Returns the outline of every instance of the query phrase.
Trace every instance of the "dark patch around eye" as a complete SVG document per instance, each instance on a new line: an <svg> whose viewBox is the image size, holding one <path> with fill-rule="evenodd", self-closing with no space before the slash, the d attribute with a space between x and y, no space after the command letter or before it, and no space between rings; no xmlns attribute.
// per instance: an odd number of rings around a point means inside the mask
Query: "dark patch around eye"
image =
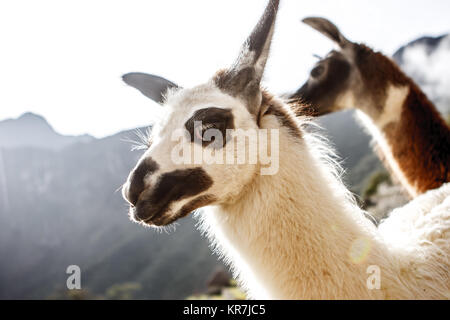
<svg viewBox="0 0 450 320"><path fill-rule="evenodd" d="M322 89L320 94L323 94L333 96L337 96L345 86L347 80L350 73L350 66L348 62L342 59L332 58L334 59L330 59L328 67L328 73L322 84Z"/></svg>
<svg viewBox="0 0 450 320"><path fill-rule="evenodd" d="M293 97L300 98L305 102L312 105L322 111L321 114L328 113L335 103L336 99L347 87L351 69L351 65L343 58L336 54L335 54L325 59L322 63L327 63L327 72L325 76L322 75L318 81L309 81L294 94Z"/></svg>
<svg viewBox="0 0 450 320"><path fill-rule="evenodd" d="M229 137L226 132L227 129L234 129L234 120L233 115L230 109L225 109L213 107L197 110L194 114L185 124L185 129L189 132L190 136L191 142L195 142L196 131L197 129L202 138L205 132L204 128L205 126L209 128L219 130L222 136L223 140L223 144L213 147L217 148L224 147L229 139ZM209 145L214 142L214 138L209 141L202 141L202 146L205 147ZM201 122L203 128L198 128L194 127L196 122Z"/></svg>
<svg viewBox="0 0 450 320"><path fill-rule="evenodd" d="M325 70L325 67L321 65L320 65L316 66L316 67L312 69L311 74L311 75L313 78L317 78L322 75Z"/></svg>

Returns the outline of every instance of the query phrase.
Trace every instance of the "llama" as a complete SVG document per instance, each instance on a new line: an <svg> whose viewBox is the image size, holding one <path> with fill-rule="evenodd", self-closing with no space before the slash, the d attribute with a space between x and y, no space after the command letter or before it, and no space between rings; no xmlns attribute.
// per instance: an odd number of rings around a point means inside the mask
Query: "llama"
<svg viewBox="0 0 450 320"><path fill-rule="evenodd" d="M294 109L298 100L311 106L312 114L318 116L345 109L354 108L358 110L357 114L376 142L377 152L391 173L401 184L410 196L414 197L428 190L437 188L450 180L450 129L434 106L416 84L400 70L394 62L382 54L373 50L362 44L353 43L343 36L335 25L323 18L305 18L304 22L317 30L339 45L339 50L333 50L313 68L307 81L299 90L290 96L293 100ZM305 112L299 108L296 113Z"/></svg>
<svg viewBox="0 0 450 320"><path fill-rule="evenodd" d="M164 106L167 112L163 120L152 128L151 142L124 184L122 194L130 204L129 218L143 225L159 228L169 225L197 209L201 229L209 238L216 250L230 266L235 276L250 298L263 299L397 299L450 298L449 264L450 196L450 183L417 198L404 209L398 209L377 229L362 213L341 181L329 148L321 138L308 131L311 126L307 119L296 118L288 105L261 88L260 84L269 52L279 1L272 0L268 4L260 20L244 44L236 61L231 68L217 72L208 82L192 88L182 88L166 80L167 91L161 88L162 78L140 73L132 73L124 76L125 81ZM279 146L279 170L272 174L261 174L260 169L267 165L259 154L256 163L178 163L171 155L180 145L187 150L194 146L204 151L209 148L218 151L230 147L231 151L242 151L233 142L243 131L264 130L272 136L278 133L278 140L268 140L271 146ZM225 129L232 129L227 138L218 141L206 138L207 130L212 128L223 134ZM367 284L371 269L380 271L380 283L374 287ZM179 140L170 136L179 129L184 133ZM251 139L245 139L245 149L253 143ZM191 126L195 120L201 121L201 125Z"/></svg>

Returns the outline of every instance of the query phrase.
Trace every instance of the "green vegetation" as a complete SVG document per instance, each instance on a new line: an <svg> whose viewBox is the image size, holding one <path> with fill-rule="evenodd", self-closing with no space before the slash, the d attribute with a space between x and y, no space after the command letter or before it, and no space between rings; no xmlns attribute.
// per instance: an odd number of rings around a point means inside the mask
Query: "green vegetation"
<svg viewBox="0 0 450 320"><path fill-rule="evenodd" d="M364 199L367 199L374 195L377 191L380 184L385 182L391 184L392 184L390 177L388 172L384 170L381 170L376 172L371 175L362 194Z"/></svg>
<svg viewBox="0 0 450 320"><path fill-rule="evenodd" d="M203 293L205 294L192 295L186 298L188 300L246 300L246 296L244 292L237 286L237 282L234 279L230 280L228 285L221 288L220 293L215 294L211 294Z"/></svg>
<svg viewBox="0 0 450 320"><path fill-rule="evenodd" d="M139 283L131 282L125 282L127 283L116 284L107 289L106 294L107 299L118 300L129 300L134 298L135 294L135 292L139 291L143 288L142 287Z"/></svg>
<svg viewBox="0 0 450 320"><path fill-rule="evenodd" d="M48 300L103 300L104 298L103 296L97 295L92 294L89 290L84 289L78 290L64 290L62 289L55 292L47 297Z"/></svg>
<svg viewBox="0 0 450 320"><path fill-rule="evenodd" d="M136 293L140 291L142 287L141 284L134 282L126 282L124 283L114 284L106 290L105 294L93 294L89 289L73 290L61 289L54 292L54 293L47 297L47 299L52 300L102 300L106 299L113 300L128 300L136 298Z"/></svg>

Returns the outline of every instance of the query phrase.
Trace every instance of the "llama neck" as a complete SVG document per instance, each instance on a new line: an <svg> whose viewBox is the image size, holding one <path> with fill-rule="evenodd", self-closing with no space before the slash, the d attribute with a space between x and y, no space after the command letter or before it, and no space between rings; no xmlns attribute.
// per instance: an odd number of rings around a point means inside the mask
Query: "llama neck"
<svg viewBox="0 0 450 320"><path fill-rule="evenodd" d="M399 86L390 86L388 90L385 104L381 115L376 118L367 119L363 117L363 122L375 138L384 161L399 181L413 197L428 190L438 188L444 183L450 181L450 130L433 105L410 79L406 84Z"/></svg>
<svg viewBox="0 0 450 320"><path fill-rule="evenodd" d="M369 276L366 272L369 265L386 266L387 262L383 260L386 255L375 235L376 229L363 215L348 197L345 187L330 173L332 166L323 162L311 148L313 144L303 139L296 143L283 144L283 137L280 133L280 164L278 174L271 176L257 176L251 185L244 190L241 199L232 204L215 207L203 214L204 227L223 253L253 298L297 299L340 298L369 298L380 297L383 293L379 290L368 290L366 283Z"/></svg>

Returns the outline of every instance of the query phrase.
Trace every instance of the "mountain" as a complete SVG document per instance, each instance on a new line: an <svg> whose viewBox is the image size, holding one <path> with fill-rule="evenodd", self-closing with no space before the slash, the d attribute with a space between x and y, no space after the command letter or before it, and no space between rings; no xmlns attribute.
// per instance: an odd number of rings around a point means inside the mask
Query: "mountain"
<svg viewBox="0 0 450 320"><path fill-rule="evenodd" d="M405 45L401 47L394 53L393 58L396 62L400 65L407 63L407 58L405 58L407 52L414 48L420 47L421 51L422 49L426 55L429 56L433 55L436 51L438 47L439 47L448 40L449 34L445 34L437 37L424 36L412 41Z"/></svg>
<svg viewBox="0 0 450 320"><path fill-rule="evenodd" d="M16 119L9 119L0 121L0 147L6 148L23 147L34 147L55 150L61 149L71 144L79 142L85 143L90 141L94 138L88 135L76 136L66 136L58 134L43 117L32 113L26 113Z"/></svg>
<svg viewBox="0 0 450 320"><path fill-rule="evenodd" d="M450 114L450 34L446 34L438 37L422 37L400 48L393 56L394 59L408 75L412 77L425 92L428 96L436 105L439 110L445 114Z"/></svg>
<svg viewBox="0 0 450 320"><path fill-rule="evenodd" d="M195 227L195 220L189 217L180 221L176 231L169 234L158 232L130 222L127 215L127 207L118 190L139 157L139 152L130 152L130 143L124 141L134 137L133 131L127 131L102 139L95 139L82 143L73 143L61 149L29 147L0 148L0 258L0 299L64 297L67 276L65 272L68 265L79 265L82 273L82 287L93 296L117 298L117 292L132 284L138 287L131 297L151 299L173 298L179 299L203 290L209 277L217 267L221 265ZM33 116L31 121L20 120L24 134L46 123L41 117ZM33 145L32 141L24 141L23 145ZM19 126L11 126L13 132Z"/></svg>

